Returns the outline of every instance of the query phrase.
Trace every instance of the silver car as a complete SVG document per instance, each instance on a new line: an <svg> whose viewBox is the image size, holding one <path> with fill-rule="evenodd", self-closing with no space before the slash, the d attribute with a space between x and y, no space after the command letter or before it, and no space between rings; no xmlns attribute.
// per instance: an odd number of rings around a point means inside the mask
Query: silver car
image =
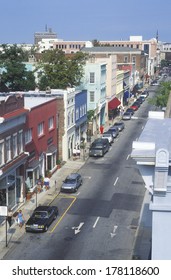
<svg viewBox="0 0 171 280"><path fill-rule="evenodd" d="M104 139L108 139L110 144L110 145L114 142L114 138L112 134L112 132L104 132L101 138Z"/></svg>
<svg viewBox="0 0 171 280"><path fill-rule="evenodd" d="M76 173L71 173L71 174L67 176L65 180L64 180L62 185L61 188L61 192L76 192L78 189L82 184L82 178L80 174Z"/></svg>
<svg viewBox="0 0 171 280"><path fill-rule="evenodd" d="M122 117L123 120L130 120L132 115L130 112L125 112Z"/></svg>

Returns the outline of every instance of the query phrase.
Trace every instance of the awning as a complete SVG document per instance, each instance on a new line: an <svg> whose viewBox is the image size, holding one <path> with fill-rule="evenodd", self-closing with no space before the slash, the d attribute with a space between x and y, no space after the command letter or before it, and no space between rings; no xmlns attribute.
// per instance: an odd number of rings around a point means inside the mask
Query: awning
<svg viewBox="0 0 171 280"><path fill-rule="evenodd" d="M33 171L37 168L39 167L39 160L35 159L33 160L29 163L29 164L27 169L25 170L29 171Z"/></svg>
<svg viewBox="0 0 171 280"><path fill-rule="evenodd" d="M108 109L111 110L112 110L118 107L121 103L118 99L118 98L115 97L115 98L108 102Z"/></svg>
<svg viewBox="0 0 171 280"><path fill-rule="evenodd" d="M46 153L47 156L50 155L54 154L57 150L57 147L54 145L50 145L52 146L48 147L48 149Z"/></svg>

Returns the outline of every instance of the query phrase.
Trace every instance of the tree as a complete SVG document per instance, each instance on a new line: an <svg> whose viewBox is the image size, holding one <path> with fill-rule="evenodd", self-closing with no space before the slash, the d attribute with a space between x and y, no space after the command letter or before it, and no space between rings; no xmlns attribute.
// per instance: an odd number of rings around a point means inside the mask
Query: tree
<svg viewBox="0 0 171 280"><path fill-rule="evenodd" d="M83 75L83 66L85 62L87 55L86 55L81 52L74 54L70 57L66 57L65 53L59 50L47 50L46 52L42 54L42 57L41 62L38 67L39 71L39 86L40 90L45 90L47 87L54 88L66 89L67 87L71 87L79 85L79 83Z"/></svg>
<svg viewBox="0 0 171 280"><path fill-rule="evenodd" d="M35 87L35 81L34 74L31 72L26 70L26 68L23 62L25 61L26 57L26 55L24 51L16 45L9 46L4 44L2 45L2 49L0 52L0 58L1 78L1 86L2 88L6 88L6 91L21 91L25 90L34 89Z"/></svg>
<svg viewBox="0 0 171 280"><path fill-rule="evenodd" d="M168 82L163 82L161 83L159 88L154 98L149 99L149 103L150 103L158 107L166 107L167 105L167 103L171 89L171 82L166 81Z"/></svg>

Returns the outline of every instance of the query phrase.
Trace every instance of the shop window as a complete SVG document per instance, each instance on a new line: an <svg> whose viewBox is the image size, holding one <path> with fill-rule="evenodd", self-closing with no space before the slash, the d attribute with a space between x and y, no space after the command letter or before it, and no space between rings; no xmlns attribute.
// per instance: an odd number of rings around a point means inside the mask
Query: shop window
<svg viewBox="0 0 171 280"><path fill-rule="evenodd" d="M13 183L8 189L8 205L10 208L14 207L16 203L15 190L15 183Z"/></svg>
<svg viewBox="0 0 171 280"><path fill-rule="evenodd" d="M0 189L0 206L6 206L7 205L6 196L6 189Z"/></svg>

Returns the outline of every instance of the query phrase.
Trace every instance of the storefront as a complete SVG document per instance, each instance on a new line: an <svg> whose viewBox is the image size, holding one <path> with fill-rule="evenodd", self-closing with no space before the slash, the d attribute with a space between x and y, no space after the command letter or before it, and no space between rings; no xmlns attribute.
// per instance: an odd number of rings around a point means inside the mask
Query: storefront
<svg viewBox="0 0 171 280"><path fill-rule="evenodd" d="M109 120L111 120L115 118L118 114L118 107L121 103L119 99L116 97L112 99L112 100L108 102L108 114Z"/></svg>
<svg viewBox="0 0 171 280"><path fill-rule="evenodd" d="M16 169L14 169L9 172L0 179L0 206L7 206L12 209L14 209L19 203L23 202L24 184L24 180L23 173L21 176L21 169L24 170L21 166Z"/></svg>

